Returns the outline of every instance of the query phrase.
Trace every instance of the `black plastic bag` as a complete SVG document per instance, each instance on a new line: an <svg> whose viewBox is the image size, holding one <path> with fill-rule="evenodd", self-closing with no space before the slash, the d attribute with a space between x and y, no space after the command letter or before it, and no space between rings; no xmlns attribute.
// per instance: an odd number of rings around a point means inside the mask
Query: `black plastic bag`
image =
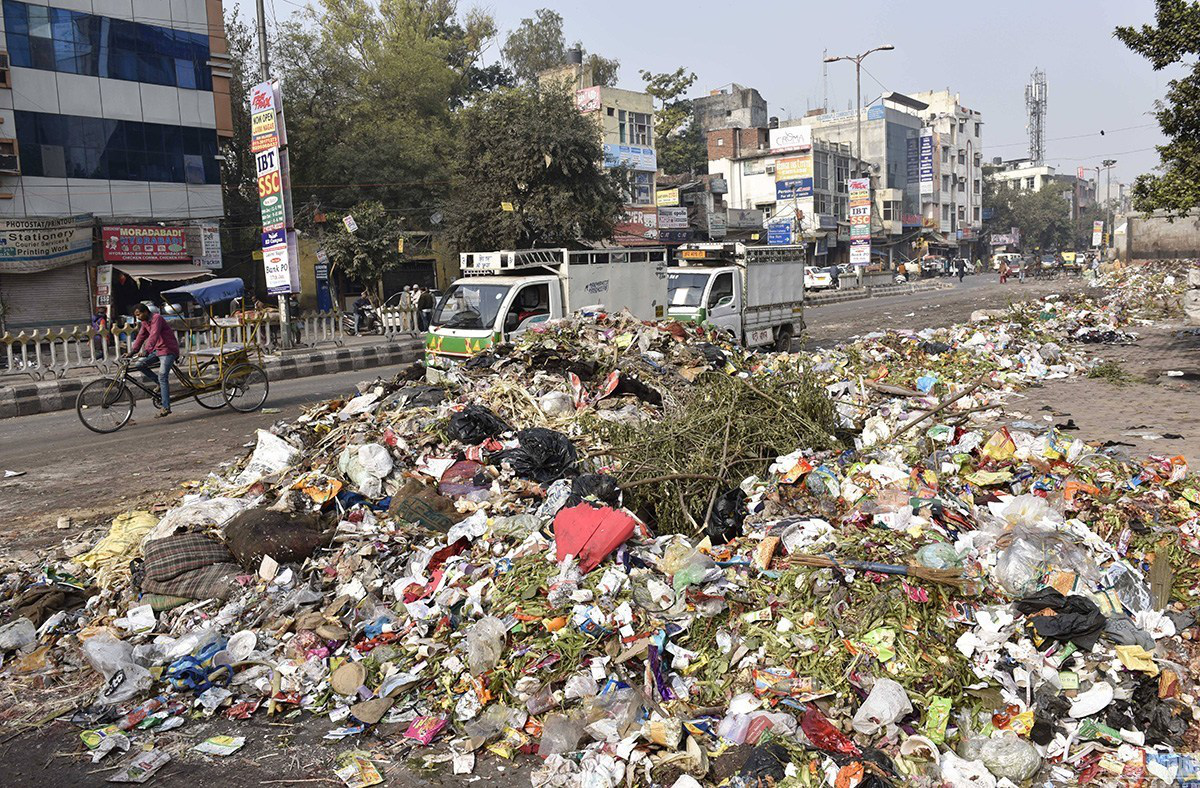
<svg viewBox="0 0 1200 788"><path fill-rule="evenodd" d="M621 490L615 478L607 474L583 474L573 480L570 495L565 506L570 507L583 502L598 502L615 508L620 506L621 500Z"/></svg>
<svg viewBox="0 0 1200 788"><path fill-rule="evenodd" d="M704 355L707 362L714 368L719 370L725 368L728 363L728 358L724 352L714 344L708 343L700 343L698 347Z"/></svg>
<svg viewBox="0 0 1200 788"><path fill-rule="evenodd" d="M719 494L712 508L711 514L706 524L706 532L713 545L725 544L742 533L744 520L748 513L745 503L745 496L740 488L735 487Z"/></svg>
<svg viewBox="0 0 1200 788"><path fill-rule="evenodd" d="M468 405L461 411L454 414L451 418L448 433L451 438L470 445L476 445L490 438L496 437L512 429L489 408L479 405Z"/></svg>
<svg viewBox="0 0 1200 788"><path fill-rule="evenodd" d="M545 484L574 474L577 455L575 447L564 434L545 428L531 428L517 431L519 447L501 452L496 456L495 462L507 461L518 476Z"/></svg>

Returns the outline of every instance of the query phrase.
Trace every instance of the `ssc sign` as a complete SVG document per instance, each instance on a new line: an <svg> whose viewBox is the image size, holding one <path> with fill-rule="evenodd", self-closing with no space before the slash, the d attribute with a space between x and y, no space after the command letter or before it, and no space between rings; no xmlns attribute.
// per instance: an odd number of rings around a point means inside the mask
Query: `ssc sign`
<svg viewBox="0 0 1200 788"><path fill-rule="evenodd" d="M282 183L279 171L273 171L258 177L258 188L260 200L261 200L271 195L280 193L282 189Z"/></svg>

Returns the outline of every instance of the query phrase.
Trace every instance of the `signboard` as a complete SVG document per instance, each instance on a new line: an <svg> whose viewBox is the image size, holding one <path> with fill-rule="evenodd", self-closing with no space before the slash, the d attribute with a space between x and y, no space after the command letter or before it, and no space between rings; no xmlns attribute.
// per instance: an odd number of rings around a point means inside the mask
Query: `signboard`
<svg viewBox="0 0 1200 788"><path fill-rule="evenodd" d="M706 258L706 253L704 250L689 249L680 251L681 259L698 260L702 260Z"/></svg>
<svg viewBox="0 0 1200 788"><path fill-rule="evenodd" d="M287 244L263 250L264 271L268 295L291 293L290 262Z"/></svg>
<svg viewBox="0 0 1200 788"><path fill-rule="evenodd" d="M680 203L680 190L677 188L670 188L656 191L656 205L660 207L667 207L678 206Z"/></svg>
<svg viewBox="0 0 1200 788"><path fill-rule="evenodd" d="M934 145L932 131L924 128L918 144L918 174L920 187L919 194L924 195L932 195L934 191Z"/></svg>
<svg viewBox="0 0 1200 788"><path fill-rule="evenodd" d="M577 110L582 113L597 111L601 108L601 97L599 85L581 89L575 91L575 102Z"/></svg>
<svg viewBox="0 0 1200 788"><path fill-rule="evenodd" d="M727 215L727 227L730 229L757 229L763 227L763 212L758 209L746 209L728 208L726 213Z"/></svg>
<svg viewBox="0 0 1200 788"><path fill-rule="evenodd" d="M96 281L95 302L97 306L109 306L111 303L113 266L110 264L101 264L96 267Z"/></svg>
<svg viewBox="0 0 1200 788"><path fill-rule="evenodd" d="M619 243L636 245L657 242L659 238L658 231L658 208L627 207L623 221L617 223L614 227L613 240Z"/></svg>
<svg viewBox="0 0 1200 788"><path fill-rule="evenodd" d="M286 209L283 193L282 175L279 164L279 151L275 148L255 154L258 193L260 201L260 212L264 232L275 230L284 230L286 225Z"/></svg>
<svg viewBox="0 0 1200 788"><path fill-rule="evenodd" d="M187 248L186 237L187 227L128 226L102 227L103 259L108 262L139 262L192 261L192 255Z"/></svg>
<svg viewBox="0 0 1200 788"><path fill-rule="evenodd" d="M787 127L769 129L768 141L771 152L775 153L800 150L811 147L812 143L812 128L808 126L791 126Z"/></svg>
<svg viewBox="0 0 1200 788"><path fill-rule="evenodd" d="M875 104L867 107L866 121L881 120L885 118L885 107L881 104Z"/></svg>
<svg viewBox="0 0 1200 788"><path fill-rule="evenodd" d="M870 263L871 245L871 195L869 178L852 178L847 181L848 193L848 206L851 242L850 261L851 265L866 265Z"/></svg>
<svg viewBox="0 0 1200 788"><path fill-rule="evenodd" d="M813 193L813 166L811 154L799 157L781 159L776 162L776 200L798 199L811 197Z"/></svg>
<svg viewBox="0 0 1200 788"><path fill-rule="evenodd" d="M220 269L222 265L222 250L219 223L215 221L207 222L199 223L199 244L200 254L193 259L196 264L207 269Z"/></svg>
<svg viewBox="0 0 1200 788"><path fill-rule="evenodd" d="M660 207L658 210L658 225L660 229L684 229L688 228L688 209L685 207Z"/></svg>
<svg viewBox="0 0 1200 788"><path fill-rule="evenodd" d="M605 143L603 147L604 153L604 164L605 168L625 167L631 170L653 172L657 170L656 152L653 148L629 145Z"/></svg>
<svg viewBox="0 0 1200 788"><path fill-rule="evenodd" d="M251 153L258 153L271 149L276 149L280 146L279 132L276 119L276 110L273 87L270 82L262 82L252 88L250 98L251 124Z"/></svg>
<svg viewBox="0 0 1200 788"><path fill-rule="evenodd" d="M708 234L710 238L723 238L727 233L727 225L725 211L709 210L706 215L707 216Z"/></svg>
<svg viewBox="0 0 1200 788"><path fill-rule="evenodd" d="M342 221L348 232L354 233L358 231L358 226L353 216L349 214L344 217Z"/></svg>
<svg viewBox="0 0 1200 788"><path fill-rule="evenodd" d="M917 183L919 180L919 141L918 137L914 136L906 139L906 177L908 183Z"/></svg>
<svg viewBox="0 0 1200 788"><path fill-rule="evenodd" d="M1103 234L1104 224L1102 220L1098 220L1093 223L1093 229L1091 243L1092 247L1100 247Z"/></svg>
<svg viewBox="0 0 1200 788"><path fill-rule="evenodd" d="M793 229L791 221L770 223L767 227L767 239L768 245L789 245L793 243Z"/></svg>
<svg viewBox="0 0 1200 788"><path fill-rule="evenodd" d="M93 250L93 218L90 213L72 217L37 219L0 219L0 274L37 273L89 261Z"/></svg>
<svg viewBox="0 0 1200 788"><path fill-rule="evenodd" d="M659 241L663 243L683 243L691 241L693 236L692 230L688 229L662 229L660 226L659 233Z"/></svg>

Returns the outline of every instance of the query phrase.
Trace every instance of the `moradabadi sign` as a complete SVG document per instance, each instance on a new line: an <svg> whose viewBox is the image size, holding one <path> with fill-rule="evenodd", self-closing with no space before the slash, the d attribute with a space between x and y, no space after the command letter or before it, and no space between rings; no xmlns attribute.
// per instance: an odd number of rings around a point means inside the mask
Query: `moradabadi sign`
<svg viewBox="0 0 1200 788"><path fill-rule="evenodd" d="M90 213L71 217L36 219L0 219L0 274L18 274L37 273L88 261L92 258L94 218Z"/></svg>

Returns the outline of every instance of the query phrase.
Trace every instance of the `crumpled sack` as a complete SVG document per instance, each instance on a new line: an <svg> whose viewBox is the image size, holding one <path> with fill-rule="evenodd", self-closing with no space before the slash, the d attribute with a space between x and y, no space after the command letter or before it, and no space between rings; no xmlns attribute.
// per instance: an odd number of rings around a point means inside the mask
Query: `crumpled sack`
<svg viewBox="0 0 1200 788"><path fill-rule="evenodd" d="M868 696L853 717L853 730L866 735L873 735L882 728L891 725L913 711L912 705L903 687L892 679L882 678L877 680Z"/></svg>
<svg viewBox="0 0 1200 788"><path fill-rule="evenodd" d="M263 508L245 510L233 518L225 528L225 540L230 551L240 564L247 569L257 569L263 557L269 555L280 564L303 562L328 540L320 529L319 517L311 513L292 513Z"/></svg>
<svg viewBox="0 0 1200 788"><path fill-rule="evenodd" d="M378 499L382 494L382 479L386 478L392 471L394 463L391 455L387 448L377 443L368 443L353 447L348 447L339 455L338 468L356 485L358 492L369 499Z"/></svg>
<svg viewBox="0 0 1200 788"><path fill-rule="evenodd" d="M495 462L507 462L519 477L543 483L549 483L573 473L577 459L576 449L567 436L554 430L536 427L517 431L518 447L506 450L496 455Z"/></svg>
<svg viewBox="0 0 1200 788"><path fill-rule="evenodd" d="M129 563L141 554L141 540L158 522L158 518L146 511L131 511L116 517L112 522L109 533L88 552L75 558L75 562L94 571L96 582L101 588L108 588L119 579L129 575Z"/></svg>
<svg viewBox="0 0 1200 788"><path fill-rule="evenodd" d="M565 505L569 507L585 502L604 504L615 508L621 506L621 489L615 478L609 474L583 474L571 481L571 494Z"/></svg>
<svg viewBox="0 0 1200 788"><path fill-rule="evenodd" d="M471 404L452 415L447 430L449 437L468 445L477 445L491 438L495 438L512 429L489 408L481 405Z"/></svg>
<svg viewBox="0 0 1200 788"><path fill-rule="evenodd" d="M441 532L448 532L452 526L465 519L466 515L458 512L452 500L415 479L410 479L392 496L388 513L402 520Z"/></svg>
<svg viewBox="0 0 1200 788"><path fill-rule="evenodd" d="M1047 587L1013 603L1014 608L1025 615L1030 616L1029 622L1040 637L1044 639L1043 648L1047 648L1055 642L1072 642L1084 651L1091 651L1105 630L1106 620L1098 606L1088 598L1080 595L1065 596L1055 589ZM1054 610L1056 615L1030 615L1046 609Z"/></svg>
<svg viewBox="0 0 1200 788"><path fill-rule="evenodd" d="M257 444L250 460L242 472L233 480L236 485L251 485L270 474L276 473L290 466L301 451L289 442L267 430L259 429L257 433Z"/></svg>

